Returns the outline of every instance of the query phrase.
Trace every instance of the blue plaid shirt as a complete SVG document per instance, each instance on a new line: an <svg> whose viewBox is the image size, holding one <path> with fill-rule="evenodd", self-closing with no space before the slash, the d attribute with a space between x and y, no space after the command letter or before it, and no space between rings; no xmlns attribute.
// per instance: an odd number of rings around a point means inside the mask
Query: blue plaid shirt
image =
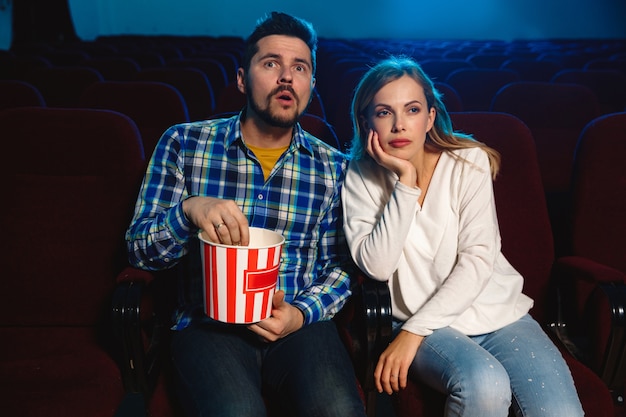
<svg viewBox="0 0 626 417"><path fill-rule="evenodd" d="M347 266L351 265L344 238L340 191L347 162L342 153L309 134L296 125L291 145L279 159L266 181L260 163L241 138L240 115L230 118L174 125L164 133L155 150L149 164L126 238L131 264L142 269L159 270L170 268L184 259L187 265L179 290L179 307L176 315L174 329L183 329L196 320L209 320L203 313L201 270L197 229L183 214L182 202L190 196L208 196L234 200L247 218L250 226L272 229L285 236L277 289L285 290L285 300L303 311L306 323L329 319L342 307L350 292Z"/></svg>

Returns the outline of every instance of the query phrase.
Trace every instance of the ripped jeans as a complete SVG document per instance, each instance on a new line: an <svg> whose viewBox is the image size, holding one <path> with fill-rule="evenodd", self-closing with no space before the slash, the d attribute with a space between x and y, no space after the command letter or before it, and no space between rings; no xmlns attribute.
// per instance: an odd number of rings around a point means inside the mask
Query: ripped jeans
<svg viewBox="0 0 626 417"><path fill-rule="evenodd" d="M546 417L580 417L584 415L569 369L558 349L529 314L519 320L495 332L477 336L467 336L450 328L439 329L424 339L410 368L410 376L447 395L445 417L507 417L511 405L515 415L521 417L541 416Z"/></svg>

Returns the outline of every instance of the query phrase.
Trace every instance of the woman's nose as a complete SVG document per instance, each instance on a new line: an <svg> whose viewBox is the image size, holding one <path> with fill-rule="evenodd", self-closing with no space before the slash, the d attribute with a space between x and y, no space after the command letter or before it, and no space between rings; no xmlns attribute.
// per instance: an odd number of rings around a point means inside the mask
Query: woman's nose
<svg viewBox="0 0 626 417"><path fill-rule="evenodd" d="M403 117L396 116L393 123L392 130L394 132L399 132L404 130L404 122L402 118Z"/></svg>

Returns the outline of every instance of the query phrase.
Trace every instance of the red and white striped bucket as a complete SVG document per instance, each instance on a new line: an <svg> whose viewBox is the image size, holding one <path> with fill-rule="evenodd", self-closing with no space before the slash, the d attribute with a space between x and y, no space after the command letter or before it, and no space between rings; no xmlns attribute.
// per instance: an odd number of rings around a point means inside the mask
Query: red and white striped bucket
<svg viewBox="0 0 626 417"><path fill-rule="evenodd" d="M275 291L284 237L278 233L270 230L250 227L250 244L246 246L239 246L227 245L211 242L200 233L199 237L201 246L204 290L204 301L205 313L210 317L221 322L245 324L258 322L270 316L272 307L272 298Z"/></svg>

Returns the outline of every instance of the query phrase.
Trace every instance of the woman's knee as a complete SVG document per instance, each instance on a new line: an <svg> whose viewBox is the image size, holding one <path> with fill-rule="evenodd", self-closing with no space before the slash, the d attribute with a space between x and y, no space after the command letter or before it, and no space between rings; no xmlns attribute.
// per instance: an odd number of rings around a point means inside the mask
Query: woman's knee
<svg viewBox="0 0 626 417"><path fill-rule="evenodd" d="M459 371L459 376L455 383L449 387L449 398L448 403L456 403L459 408L470 412L464 411L458 415L473 415L479 416L506 415L512 400L510 381L506 370L494 359L486 358L484 363L473 364Z"/></svg>

